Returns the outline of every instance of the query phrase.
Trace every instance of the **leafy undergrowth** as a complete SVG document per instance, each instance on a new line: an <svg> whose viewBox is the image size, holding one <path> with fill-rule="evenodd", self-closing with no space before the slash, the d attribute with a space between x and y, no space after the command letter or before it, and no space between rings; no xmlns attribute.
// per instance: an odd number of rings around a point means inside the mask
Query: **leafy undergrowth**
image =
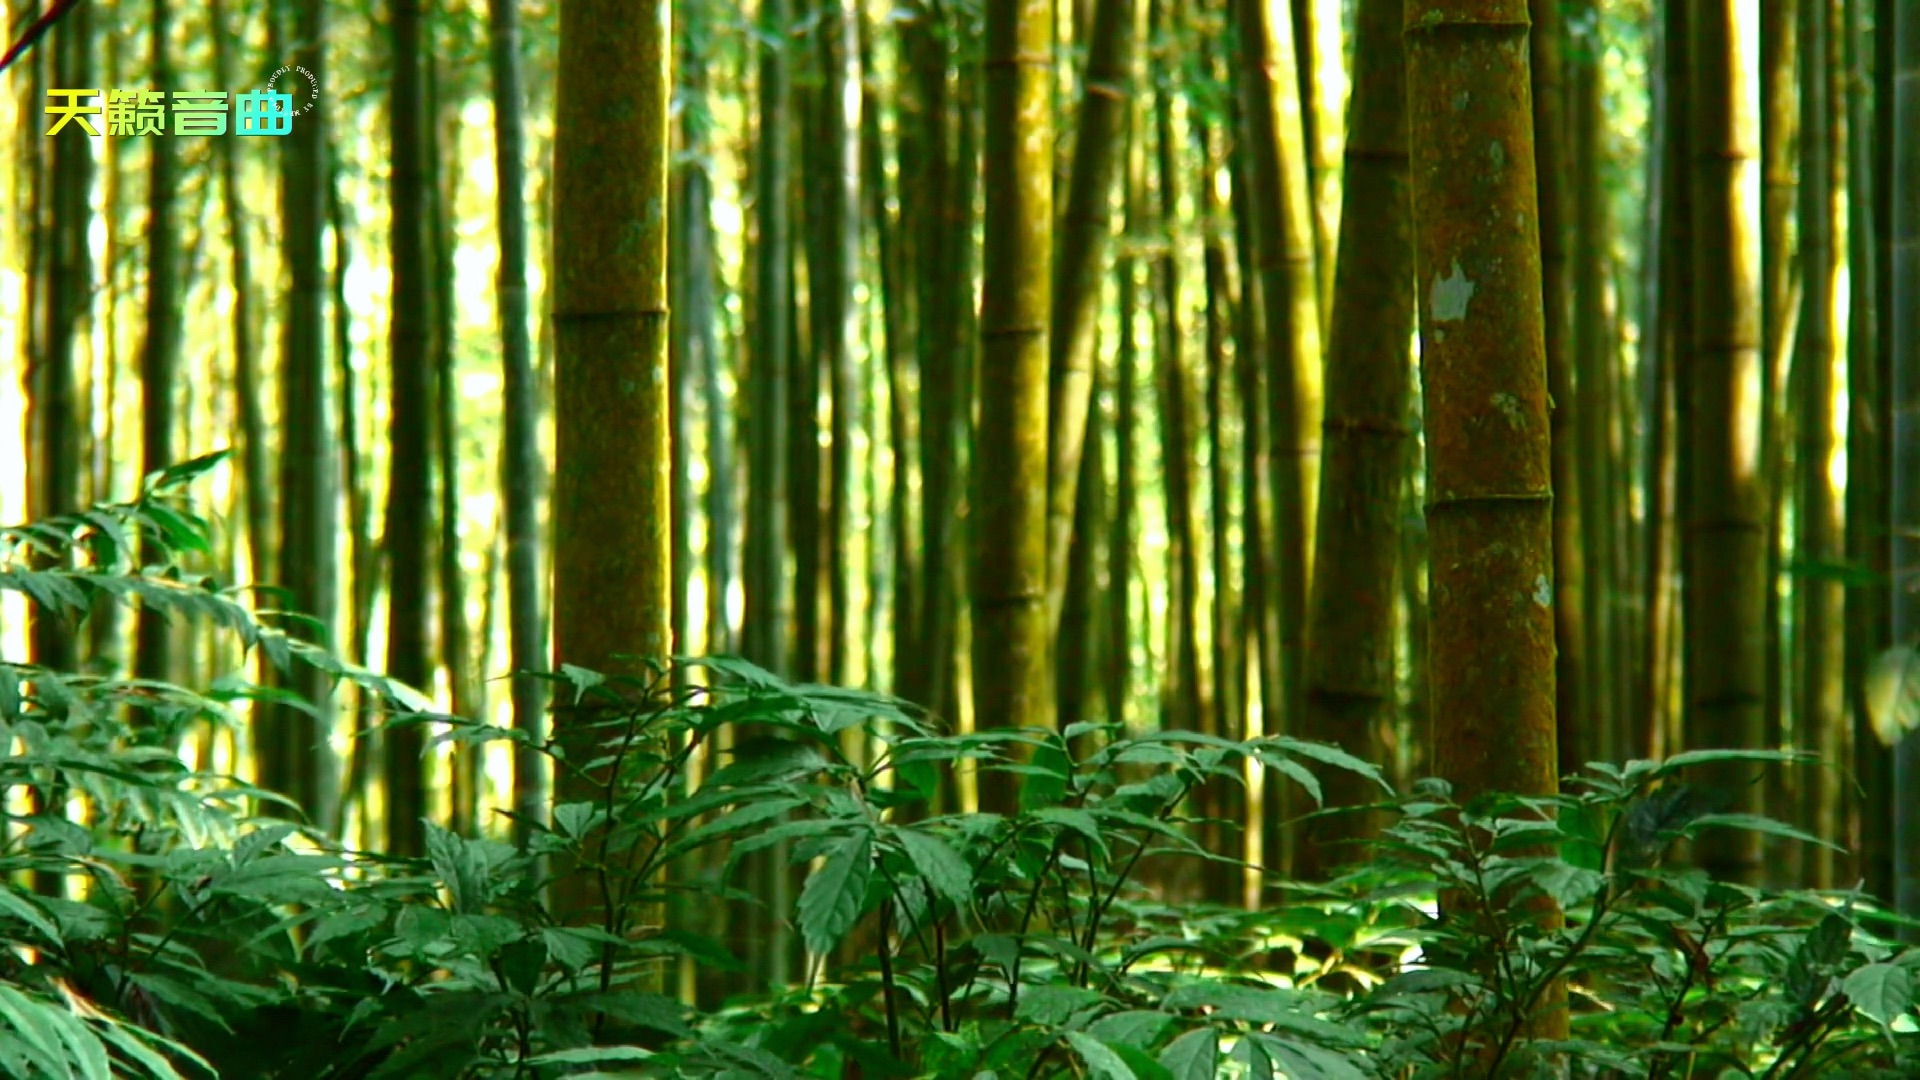
<svg viewBox="0 0 1920 1080"><path fill-rule="evenodd" d="M550 677L559 714L601 732L603 755L583 763L536 744L597 796L558 805L520 847L430 828L428 858L403 861L344 849L319 831L262 815L285 807L233 778L187 771L177 749L183 739L235 725L234 702L285 697L229 679L209 691L0 663L0 780L9 822L0 871L0 1074L13 1077L946 1077L1909 1076L1920 1074L1914 1011L1920 956L1883 938L1891 924L1862 898L1721 884L1671 858L1677 844L1708 828L1746 829L1817 844L1776 822L1704 812L1683 774L1709 762L1782 763L1787 754L1709 753L1589 768L1554 799L1482 798L1460 806L1439 780L1382 796L1394 823L1357 870L1271 910L1250 912L1171 902L1151 887L1222 860L1190 840L1192 793L1263 768L1318 795L1317 770L1376 771L1332 748L1279 737L1232 742L1188 732L943 733L913 706L877 694L786 683L739 659L710 657L623 681L571 668ZM0 585L75 615L111 598L214 619L278 664L314 663L393 702L392 724L434 722L448 740L529 740L515 731L414 712L418 697L268 627L232 595L166 566L132 569L132 537L185 554L205 547L205 527L176 498L210 459L159 475L140 500L4 533ZM663 992L685 963L743 986L771 941L742 931L780 923L797 935L809 977L698 1010ZM1020 771L1025 795L1018 815L931 813L928 800L972 767ZM556 921L546 898L552 867L583 876L599 904L590 920ZM772 912L741 888L756 862L805 875L789 910ZM722 764L698 776L702 747Z"/></svg>

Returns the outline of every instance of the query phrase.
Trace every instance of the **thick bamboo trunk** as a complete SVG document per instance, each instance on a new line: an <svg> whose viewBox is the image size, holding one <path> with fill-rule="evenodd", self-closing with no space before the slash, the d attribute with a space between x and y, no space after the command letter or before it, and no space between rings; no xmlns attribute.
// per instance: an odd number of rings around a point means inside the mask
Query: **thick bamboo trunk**
<svg viewBox="0 0 1920 1080"><path fill-rule="evenodd" d="M1755 119L1748 98L1739 4L1720 0L1693 6L1692 42L1693 321L1689 542L1692 553L1687 579L1689 702L1688 744L1700 748L1754 748L1762 745L1766 686L1764 628L1767 512L1759 475L1762 463L1760 339L1757 250L1749 225L1748 179L1755 164ZM1717 877L1753 881L1761 859L1757 834L1720 830L1697 845L1702 864ZM1755 812L1759 790L1749 767L1727 767L1703 773L1703 780L1729 808Z"/></svg>
<svg viewBox="0 0 1920 1080"><path fill-rule="evenodd" d="M1893 642L1911 646L1920 635L1920 593L1910 587L1920 569L1920 199L1914 196L1920 189L1920 12L1911 4L1895 3L1892 24L1892 113L1887 129L1892 140L1889 297L1893 424L1891 490L1893 610ZM1894 874L1897 912L1909 918L1920 917L1920 733L1909 732L1895 749L1893 789ZM1920 935L1909 929L1908 940Z"/></svg>
<svg viewBox="0 0 1920 1080"><path fill-rule="evenodd" d="M1804 282L1794 362L1797 449L1795 562L1808 570L1794 581L1795 706L1792 712L1797 745L1821 755L1823 766L1803 771L1800 823L1823 838L1840 835L1840 774L1829 767L1845 760L1842 634L1838 625L1844 593L1831 571L1842 555L1842 527L1830 473L1835 444L1833 401L1836 378L1833 299L1839 260L1834 241L1837 181L1836 128L1833 118L1831 5L1825 0L1803 0L1800 11L1800 119L1799 252ZM1833 851L1802 844L1805 872L1796 878L1817 889L1836 885Z"/></svg>
<svg viewBox="0 0 1920 1080"><path fill-rule="evenodd" d="M979 414L974 441L973 484L975 574L971 582L974 722L980 727L1051 727L1053 710L1047 601L1048 321L1050 317L1053 196L1050 93L1053 22L1048 0L988 0L986 7L983 187L994 195L986 201L980 331ZM980 778L981 809L1005 813L1018 807L1014 774L983 773Z"/></svg>
<svg viewBox="0 0 1920 1080"><path fill-rule="evenodd" d="M1274 529L1271 543L1276 545L1274 592L1278 687L1263 723L1269 734L1303 719L1305 626L1320 456L1321 339L1310 208L1306 188L1297 88L1293 78L1296 53L1288 20L1275 18L1265 0L1237 0L1234 6L1240 43L1239 68L1255 245L1261 284ZM1284 867L1284 801L1269 794L1263 804L1263 862L1270 871Z"/></svg>
<svg viewBox="0 0 1920 1080"><path fill-rule="evenodd" d="M279 531L277 584L288 592L287 606L312 618L325 639L335 623L337 573L334 444L327 390L325 339L328 283L321 249L329 174L325 109L317 108L294 124L291 133L281 138L280 202L282 209L281 241L288 290L283 304L279 428ZM262 785L287 795L322 821L332 817L321 796L331 788L329 752L324 738L333 728L327 676L313 669L297 669L281 684L319 706L318 716L290 707L273 708L255 727ZM298 7L291 33L295 44L286 61L309 70L324 87L325 9L320 0L307 0Z"/></svg>
<svg viewBox="0 0 1920 1080"><path fill-rule="evenodd" d="M429 278L426 163L429 141L422 70L422 15L415 0L392 0L390 7L394 73L390 106L390 247L393 300L388 349L391 374L389 420L389 484L384 535L389 574L389 592L386 672L408 685L431 692L433 673L430 600L431 503L430 442L432 369L431 282ZM422 772L423 728L417 724L389 729L382 745L388 851L414 856L424 852L425 785Z"/></svg>
<svg viewBox="0 0 1920 1080"><path fill-rule="evenodd" d="M180 244L174 209L178 173L177 142L168 138L153 138L147 143L150 155L148 187L146 324L140 366L142 405L142 468L150 474L172 463L175 453L173 392L182 339ZM143 611L137 625L136 670L140 677L167 680L172 662L172 630L167 619L158 612ZM165 0L153 0L150 30L152 77L158 85L172 85L170 4Z"/></svg>
<svg viewBox="0 0 1920 1080"><path fill-rule="evenodd" d="M1364 0L1359 10L1355 85L1346 157L1345 205L1336 274L1327 372L1326 461L1322 475L1307 664L1307 734L1377 762L1382 732L1397 712L1394 638L1401 514L1407 455L1414 298L1413 218L1409 195L1405 57L1401 40L1402 0ZM1374 824L1366 814L1317 819L1308 825L1295 855L1294 875L1306 880L1363 853L1345 843L1372 835ZM1353 774L1331 770L1321 778L1329 807L1370 803L1379 793Z"/></svg>
<svg viewBox="0 0 1920 1080"><path fill-rule="evenodd" d="M1406 9L1410 157L1420 303L1421 369L1427 440L1426 488L1432 613L1429 672L1436 767L1462 801L1491 791L1545 796L1557 791L1555 768L1552 489L1534 149L1524 1L1411 0ZM1536 1037L1563 1038L1568 1028L1563 987L1549 987L1528 1024ZM1541 900L1538 916L1553 921L1552 900Z"/></svg>
<svg viewBox="0 0 1920 1080"><path fill-rule="evenodd" d="M1049 413L1052 429L1049 445L1048 526L1050 625L1058 624L1077 499L1078 463L1084 451L1093 377L1095 326L1105 254L1111 229L1111 193L1115 177L1119 125L1130 104L1133 80L1131 49L1136 14L1133 0L1099 0L1095 6L1065 203L1055 244L1049 338Z"/></svg>
<svg viewBox="0 0 1920 1080"><path fill-rule="evenodd" d="M1160 429L1163 505L1169 542L1166 578L1169 596L1166 667L1161 679L1162 727L1175 730L1207 730L1199 644L1199 558L1194 520L1195 488L1193 393L1185 355L1178 245L1169 241L1154 260L1155 385ZM1155 94L1153 111L1158 234L1170 238L1179 235L1179 196L1171 104L1167 93ZM1167 32L1167 14L1165 0L1149 0L1149 38ZM1164 72L1154 80L1163 86Z"/></svg>
<svg viewBox="0 0 1920 1080"><path fill-rule="evenodd" d="M791 88L790 49L783 44L792 18L789 0L762 0L758 16L762 32L775 36L775 43L760 45L757 157L754 162L755 216L752 346L746 382L749 452L744 565L745 607L741 646L745 657L775 672L786 667L791 595L787 588L787 474L786 441L791 332L790 222L787 196L791 164L788 132Z"/></svg>

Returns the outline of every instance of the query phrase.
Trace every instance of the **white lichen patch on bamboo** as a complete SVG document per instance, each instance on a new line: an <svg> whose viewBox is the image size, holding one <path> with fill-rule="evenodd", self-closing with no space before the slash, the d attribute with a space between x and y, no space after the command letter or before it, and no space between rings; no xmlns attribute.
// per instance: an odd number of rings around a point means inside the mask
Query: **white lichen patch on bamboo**
<svg viewBox="0 0 1920 1080"><path fill-rule="evenodd" d="M1463 321L1466 315L1469 304L1475 290L1474 284L1466 278L1456 258L1447 277L1435 276L1430 290L1432 319L1436 322Z"/></svg>
<svg viewBox="0 0 1920 1080"><path fill-rule="evenodd" d="M1525 429L1525 418L1518 399L1512 395L1504 392L1499 392L1492 395L1490 402L1506 419L1510 427L1517 431Z"/></svg>
<svg viewBox="0 0 1920 1080"><path fill-rule="evenodd" d="M1533 602L1544 609L1552 608L1553 594L1552 586L1545 573L1536 574L1532 595Z"/></svg>

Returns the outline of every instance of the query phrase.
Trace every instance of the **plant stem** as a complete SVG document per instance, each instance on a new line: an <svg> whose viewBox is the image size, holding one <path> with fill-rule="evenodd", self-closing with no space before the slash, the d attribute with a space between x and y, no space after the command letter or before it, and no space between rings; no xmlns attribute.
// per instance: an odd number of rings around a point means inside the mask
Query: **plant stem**
<svg viewBox="0 0 1920 1080"><path fill-rule="evenodd" d="M935 947L934 952L936 987L939 999L943 1031L950 1033L954 1032L951 1007L951 998L946 985L945 940L942 921L936 920L933 927Z"/></svg>
<svg viewBox="0 0 1920 1080"><path fill-rule="evenodd" d="M1836 1017L1843 1014L1849 1006L1837 996L1817 1011L1787 1045L1782 1048L1774 1063L1762 1076L1762 1080L1772 1080L1788 1062L1794 1060L1795 1054L1805 1049L1810 1050L1825 1034L1829 1026ZM1783 1075L1790 1077L1800 1071L1797 1067Z"/></svg>
<svg viewBox="0 0 1920 1080"><path fill-rule="evenodd" d="M1611 875L1606 875L1595 898L1592 913L1575 942L1550 968L1528 993L1516 1013L1494 1061L1496 1067L1507 1056L1525 1021L1530 1015L1539 996L1559 978L1574 959L1590 945L1613 899ZM1624 816L1616 814L1603 843L1603 852L1611 851Z"/></svg>
<svg viewBox="0 0 1920 1080"><path fill-rule="evenodd" d="M895 996L895 985L890 956L889 937L893 902L890 898L882 902L880 913L879 938L878 945L886 1019L891 1053L897 1061L903 1059Z"/></svg>
<svg viewBox="0 0 1920 1080"><path fill-rule="evenodd" d="M1020 986L1020 972L1024 955L1024 941L1037 905L1039 895L1064 845L1061 839L1056 838L1049 850L1048 856L1042 866L1030 891L1015 942L1016 950L1010 974L1008 1012L1010 1020L1015 1012Z"/></svg>

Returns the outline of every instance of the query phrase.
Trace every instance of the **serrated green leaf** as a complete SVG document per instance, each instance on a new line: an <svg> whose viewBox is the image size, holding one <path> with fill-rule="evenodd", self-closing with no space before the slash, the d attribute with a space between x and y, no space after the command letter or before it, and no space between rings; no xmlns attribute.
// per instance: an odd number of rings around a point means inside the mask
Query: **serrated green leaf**
<svg viewBox="0 0 1920 1080"><path fill-rule="evenodd" d="M810 744L783 738L770 736L749 740L735 746L732 751L733 760L709 776L701 789L758 784L779 784L788 783L821 771L828 765L817 748Z"/></svg>
<svg viewBox="0 0 1920 1080"><path fill-rule="evenodd" d="M1111 1046L1130 1046L1144 1048L1151 1046L1175 1020L1170 1014L1157 1010L1130 1009L1104 1016L1087 1027L1088 1032Z"/></svg>
<svg viewBox="0 0 1920 1080"><path fill-rule="evenodd" d="M654 1052L639 1047L621 1046L598 1047L590 1046L548 1052L526 1059L527 1065L564 1065L634 1063L649 1061L656 1056Z"/></svg>
<svg viewBox="0 0 1920 1080"><path fill-rule="evenodd" d="M1469 986L1476 986L1480 983L1477 978L1466 973L1449 969L1417 969L1402 972L1389 979L1373 991L1373 998L1378 999L1434 992Z"/></svg>
<svg viewBox="0 0 1920 1080"><path fill-rule="evenodd" d="M1020 942L1011 935L988 933L975 935L968 943L974 951L987 961L1008 970L1016 963L1020 954Z"/></svg>
<svg viewBox="0 0 1920 1080"><path fill-rule="evenodd" d="M215 1075L215 1070L202 1056L183 1044L143 1031L137 1036L116 1023L101 1027L101 1037L127 1057L138 1062L154 1080L184 1080L169 1061L149 1045L146 1040L151 1040L179 1059L192 1062L204 1070L204 1075Z"/></svg>
<svg viewBox="0 0 1920 1080"><path fill-rule="evenodd" d="M88 1080L113 1080L111 1061L104 1046L97 1035L74 1014L62 1011L49 1013L56 1034L66 1047L69 1061L78 1067L81 1076Z"/></svg>
<svg viewBox="0 0 1920 1080"><path fill-rule="evenodd" d="M185 485L211 471L230 457L232 453L231 449L224 448L169 465L148 477L144 487L147 492L152 493Z"/></svg>
<svg viewBox="0 0 1920 1080"><path fill-rule="evenodd" d="M336 894L321 875L322 871L339 867L343 861L335 857L289 853L263 856L215 876L209 887L214 892L242 896L268 904L278 904L332 899Z"/></svg>
<svg viewBox="0 0 1920 1080"><path fill-rule="evenodd" d="M1307 767L1285 754L1263 749L1255 752L1256 760L1282 773L1306 790L1317 806L1324 806L1323 788L1317 777Z"/></svg>
<svg viewBox="0 0 1920 1080"><path fill-rule="evenodd" d="M13 1028L15 1035L14 1046L28 1055L36 1066L51 1076L71 1079L73 1074L48 1019L55 1008L48 1003L28 997L9 986L0 983L0 1018Z"/></svg>
<svg viewBox="0 0 1920 1080"><path fill-rule="evenodd" d="M745 804L688 832L675 846L675 850L689 850L711 841L741 832L806 805L806 800L795 797L783 797Z"/></svg>
<svg viewBox="0 0 1920 1080"><path fill-rule="evenodd" d="M455 913L472 913L480 911L490 897L488 873L489 865L485 857L463 838L429 820L426 824L426 842L429 858L436 874L449 889Z"/></svg>
<svg viewBox="0 0 1920 1080"><path fill-rule="evenodd" d="M801 684L789 688L818 729L824 733L831 734L877 719L916 730L922 727L911 705L900 699L866 690L817 684Z"/></svg>
<svg viewBox="0 0 1920 1080"><path fill-rule="evenodd" d="M421 905L408 905L402 908L395 920L394 932L398 940L417 951L442 942L450 933L451 917L438 908Z"/></svg>
<svg viewBox="0 0 1920 1080"><path fill-rule="evenodd" d="M0 881L0 915L11 915L26 923L42 935L46 943L58 947L64 944L58 929L33 900L19 892L8 882Z"/></svg>
<svg viewBox="0 0 1920 1080"><path fill-rule="evenodd" d="M248 700L291 707L313 715L319 714L317 708L298 693L283 688L262 686L251 683L236 675L227 675L215 681L207 693L210 698L220 701Z"/></svg>
<svg viewBox="0 0 1920 1080"><path fill-rule="evenodd" d="M965 859L943 839L931 833L909 828L896 830L895 835L917 871L936 892L957 906L964 906L971 900L973 893L971 870Z"/></svg>
<svg viewBox="0 0 1920 1080"><path fill-rule="evenodd" d="M113 515L97 508L82 513L82 518L106 537L114 551L116 568L125 564L118 560L131 557L133 545L121 522Z"/></svg>
<svg viewBox="0 0 1920 1080"><path fill-rule="evenodd" d="M1115 764L1157 767L1177 766L1186 762L1187 756L1184 750L1157 742L1135 742L1114 745L1111 749L1110 761Z"/></svg>
<svg viewBox="0 0 1920 1080"><path fill-rule="evenodd" d="M551 958L564 969L570 972L578 971L600 958L602 945L595 937L581 928L547 927L541 930L541 940Z"/></svg>
<svg viewBox="0 0 1920 1080"><path fill-rule="evenodd" d="M1574 866L1558 860L1546 859L1535 864L1530 875L1535 884L1547 895L1552 897L1561 910L1584 903L1598 893L1605 884L1607 878L1599 872Z"/></svg>
<svg viewBox="0 0 1920 1080"><path fill-rule="evenodd" d="M1219 1044L1217 1032L1210 1026L1188 1031L1173 1040L1161 1052L1157 1060L1178 1080L1215 1080L1218 1068Z"/></svg>
<svg viewBox="0 0 1920 1080"><path fill-rule="evenodd" d="M1830 967L1839 963L1845 958L1851 939L1853 926L1850 920L1837 912L1828 914L1804 939L1802 949L1808 962L1815 967Z"/></svg>
<svg viewBox="0 0 1920 1080"><path fill-rule="evenodd" d="M654 806L640 813L636 820L647 822L666 821L708 813L725 807L744 804L783 791L776 785L749 785L716 789L707 786L688 798Z"/></svg>
<svg viewBox="0 0 1920 1080"><path fill-rule="evenodd" d="M1289 1080L1366 1080L1366 1074L1354 1066L1342 1055L1315 1045L1287 1039L1264 1033L1257 1033L1252 1036L1275 1064L1281 1066Z"/></svg>
<svg viewBox="0 0 1920 1080"><path fill-rule="evenodd" d="M174 551L211 555L211 548L206 537L204 523L199 523L193 518L158 502L145 502L140 506L139 514L159 532L166 547Z"/></svg>
<svg viewBox="0 0 1920 1080"><path fill-rule="evenodd" d="M523 931L519 923L505 916L482 914L455 914L449 925L449 937L469 955L483 959L491 957L506 945L520 938Z"/></svg>
<svg viewBox="0 0 1920 1080"><path fill-rule="evenodd" d="M151 973L135 973L129 980L160 1002L192 1012L228 1032L232 1029L221 1006L202 992L179 981L165 976Z"/></svg>
<svg viewBox="0 0 1920 1080"><path fill-rule="evenodd" d="M1654 775L1665 776L1682 769L1710 764L1733 763L1737 762L1782 764L1804 761L1808 755L1787 751L1702 749L1676 754L1659 762Z"/></svg>
<svg viewBox="0 0 1920 1080"><path fill-rule="evenodd" d="M1103 805L1093 811L1094 817L1104 826L1111 828L1117 826L1135 829L1162 837L1170 842L1177 848L1197 854L1206 854L1185 830L1161 818Z"/></svg>
<svg viewBox="0 0 1920 1080"><path fill-rule="evenodd" d="M1106 1080L1137 1080L1136 1074L1116 1052L1094 1037L1086 1033L1075 1031L1066 1033L1066 1038L1088 1070L1089 1076Z"/></svg>
<svg viewBox="0 0 1920 1080"><path fill-rule="evenodd" d="M1105 858L1111 857L1097 819L1088 811L1076 808L1053 806L1031 811L1026 815L1035 820L1061 827L1077 834L1087 841L1091 848Z"/></svg>
<svg viewBox="0 0 1920 1080"><path fill-rule="evenodd" d="M1173 1080L1172 1074L1145 1049L1136 1046L1103 1039L1109 1049L1118 1056L1133 1072L1139 1080Z"/></svg>
<svg viewBox="0 0 1920 1080"><path fill-rule="evenodd" d="M366 933L383 925L386 920L386 911L370 908L327 916L316 923L306 942L307 949L313 950L330 941Z"/></svg>
<svg viewBox="0 0 1920 1080"><path fill-rule="evenodd" d="M1314 1015L1302 994L1297 991L1216 983L1192 983L1176 988L1167 995L1164 1004L1169 1009L1211 1008L1213 1017L1274 1026L1278 1029L1308 1037L1324 1045L1359 1045L1363 1040L1356 1033Z"/></svg>
<svg viewBox="0 0 1920 1080"><path fill-rule="evenodd" d="M1083 721L1079 721L1068 725L1061 733L1062 739L1070 744L1084 736L1096 736L1114 732L1119 729L1119 725Z"/></svg>
<svg viewBox="0 0 1920 1080"><path fill-rule="evenodd" d="M604 684L606 680L604 675L575 665L563 663L560 668L560 673L575 691L575 703L582 701L588 692Z"/></svg>
<svg viewBox="0 0 1920 1080"><path fill-rule="evenodd" d="M786 1080L797 1075L791 1067L766 1051L759 1048L714 1038L702 1039L701 1045L703 1049L716 1053L755 1070L755 1074L773 1080ZM721 1075L731 1078L741 1077L740 1070L729 1070Z"/></svg>
<svg viewBox="0 0 1920 1080"><path fill-rule="evenodd" d="M1075 1013L1100 1001L1103 996L1100 992L1068 985L1050 984L1039 984L1023 988L1015 1013L1016 1018L1039 1026L1052 1028L1065 1024Z"/></svg>
<svg viewBox="0 0 1920 1080"><path fill-rule="evenodd" d="M752 836L736 839L729 850L730 860L736 861L748 854L785 842L815 839L840 832L847 827L847 823L840 820L825 818L808 818L785 822L757 832Z"/></svg>
<svg viewBox="0 0 1920 1080"><path fill-rule="evenodd" d="M677 657L675 662L687 667L708 669L730 677L756 689L777 690L787 690L787 684L771 672L740 657L725 654L702 657Z"/></svg>
<svg viewBox="0 0 1920 1080"><path fill-rule="evenodd" d="M1372 781L1389 793L1394 789L1382 776L1379 768L1331 745L1306 741L1284 736L1276 736L1268 740L1289 754L1310 759L1360 775Z"/></svg>
<svg viewBox="0 0 1920 1080"><path fill-rule="evenodd" d="M1036 749L1031 757L1032 767L1038 771L1020 785L1019 806L1023 811L1058 805L1064 798L1070 785L1073 766L1063 743L1055 735Z"/></svg>
<svg viewBox="0 0 1920 1080"><path fill-rule="evenodd" d="M1758 814L1732 813L1715 813L1698 816L1689 825L1689 832L1710 827L1738 829L1816 845L1836 851L1845 851L1841 847L1797 828Z"/></svg>
<svg viewBox="0 0 1920 1080"><path fill-rule="evenodd" d="M1842 990L1861 1014L1884 1026L1908 1011L1914 1004L1914 986L1911 972L1899 963L1870 963L1849 974L1842 982Z"/></svg>
<svg viewBox="0 0 1920 1080"><path fill-rule="evenodd" d="M575 838L583 836L589 831L599 814L598 808L592 802L568 802L554 807L553 814L555 829L563 835Z"/></svg>
<svg viewBox="0 0 1920 1080"><path fill-rule="evenodd" d="M1274 1074L1273 1062L1257 1038L1241 1038L1236 1043L1229 1057L1230 1061L1244 1066L1245 1071L1244 1075L1251 1080L1273 1080Z"/></svg>
<svg viewBox="0 0 1920 1080"><path fill-rule="evenodd" d="M543 939L539 937L525 937L501 947L497 961L499 970L506 987L518 993L531 995L540 984L540 978L548 957L548 951Z"/></svg>
<svg viewBox="0 0 1920 1080"><path fill-rule="evenodd" d="M808 877L798 902L798 921L808 949L815 954L824 954L858 921L872 869L872 833L862 829L834 844L819 869Z"/></svg>

